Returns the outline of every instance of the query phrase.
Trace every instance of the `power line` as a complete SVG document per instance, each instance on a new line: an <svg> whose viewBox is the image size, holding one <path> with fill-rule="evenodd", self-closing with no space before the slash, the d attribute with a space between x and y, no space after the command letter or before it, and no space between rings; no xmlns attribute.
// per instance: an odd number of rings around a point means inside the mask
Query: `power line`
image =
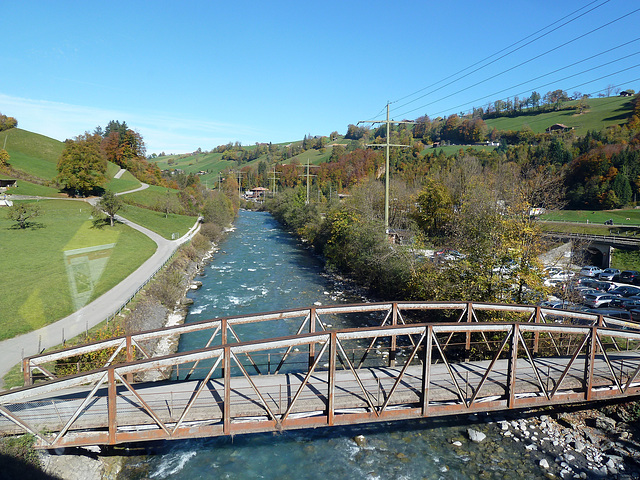
<svg viewBox="0 0 640 480"><path fill-rule="evenodd" d="M469 86L440 98L434 101L405 112L397 116L402 117L409 113L422 109L429 105L431 105L458 94L469 88L477 86L531 62L539 58L574 42L623 19L627 18L631 15L637 13L640 9L640 7L628 13L589 31L557 46L516 65ZM433 92L431 92L416 99L399 106L395 108L400 108L408 105L421 98L423 98ZM454 82L450 82L447 86Z"/></svg>
<svg viewBox="0 0 640 480"><path fill-rule="evenodd" d="M530 41L519 47L476 69L434 90L401 105L395 108L401 108L429 95L458 81L496 62L521 49L531 44L541 38L555 31L585 15L601 5L599 5L593 9L592 9L571 20L570 20L548 32ZM516 68L524 64L523 63L505 71L510 71L511 69ZM532 59L528 61L534 60Z"/></svg>
<svg viewBox="0 0 640 480"><path fill-rule="evenodd" d="M517 96L525 94L530 90L536 90L568 79L574 77L587 73L594 70L626 59L635 55L639 55L640 51L628 55L590 68L582 71L538 86L530 87L525 91L514 93L508 97L499 100L505 100L513 96ZM569 67L563 67L561 68L518 84L493 93L453 107L433 113L433 115L438 115L445 112L455 110L462 107L475 104L480 101L493 97L508 90L515 88L539 79ZM639 66L638 64L615 73L608 74L607 76L612 76L623 71ZM569 90L575 87L568 87Z"/></svg>
<svg viewBox="0 0 640 480"><path fill-rule="evenodd" d="M422 88L391 103L396 103L401 101L434 86L455 76L499 54L537 34L543 31L561 21L601 0L594 0L593 2L578 9L548 25L500 50L471 65L460 70L428 86ZM575 18L567 22L539 37L532 41L535 41L550 33L585 15L609 2L611 0L606 0L606 1ZM503 56L485 65L481 68L501 59ZM522 48L532 42L530 42L518 48ZM515 50L505 55L505 56L515 52ZM377 117L381 112L376 115ZM470 74L476 71L468 73Z"/></svg>

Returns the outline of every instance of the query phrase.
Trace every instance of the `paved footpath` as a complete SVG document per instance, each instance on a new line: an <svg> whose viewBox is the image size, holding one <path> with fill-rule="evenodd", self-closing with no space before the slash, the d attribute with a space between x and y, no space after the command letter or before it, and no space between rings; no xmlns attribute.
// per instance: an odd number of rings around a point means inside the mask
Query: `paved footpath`
<svg viewBox="0 0 640 480"><path fill-rule="evenodd" d="M63 343L63 339L70 339L97 325L118 311L131 297L173 254L180 245L188 241L199 231L200 224L198 220L186 235L176 240L168 240L154 232L121 217L116 215L117 220L145 234L157 244L156 252L135 271L117 285L98 298L72 314L40 329L0 342L0 387L2 387L2 378L14 366L22 361L23 357L34 355L45 349L50 348ZM87 199L89 203L94 204L98 199ZM149 187L144 185L135 191Z"/></svg>

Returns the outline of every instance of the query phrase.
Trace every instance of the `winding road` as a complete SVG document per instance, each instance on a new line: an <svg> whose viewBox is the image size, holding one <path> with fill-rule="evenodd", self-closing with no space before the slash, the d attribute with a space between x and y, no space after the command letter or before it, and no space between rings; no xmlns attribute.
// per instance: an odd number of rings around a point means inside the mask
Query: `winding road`
<svg viewBox="0 0 640 480"><path fill-rule="evenodd" d="M0 342L0 389L3 384L2 377L25 357L36 354L45 349L62 344L65 339L69 339L81 334L118 312L130 299L133 293L138 291L166 262L170 258L180 245L188 241L199 231L200 222L196 221L193 227L183 236L176 240L168 240L156 233L144 227L134 223L120 216L115 216L118 221L139 231L153 240L158 245L155 253L136 270L117 285L96 299L70 315L40 329ZM143 183L139 188L125 192L121 192L116 195L129 194L149 187ZM95 204L98 198L86 199L88 203ZM123 169L118 173L122 175Z"/></svg>

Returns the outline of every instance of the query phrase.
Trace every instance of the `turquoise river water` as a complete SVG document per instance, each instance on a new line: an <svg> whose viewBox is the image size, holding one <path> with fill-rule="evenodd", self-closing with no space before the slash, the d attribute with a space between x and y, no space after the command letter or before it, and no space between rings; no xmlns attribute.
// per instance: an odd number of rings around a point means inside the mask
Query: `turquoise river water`
<svg viewBox="0 0 640 480"><path fill-rule="evenodd" d="M547 478L538 463L540 458L524 450L524 445L502 436L498 425L489 422L487 417L465 416L457 417L283 432L279 434L258 434L200 440L167 442L146 447L146 456L130 458L119 479L293 479L462 479ZM201 278L204 287L190 294L194 301L186 321L190 322L228 315L253 313L323 304L346 303L363 300L345 292L345 286L324 273L321 261L280 228L269 214L241 210L234 232L230 233ZM271 326L271 331L255 331L258 336L278 336L293 333L288 326ZM478 444L469 441L465 432L470 426L487 434L487 440ZM181 340L180 350L188 350L207 341L193 336ZM456 439L463 443L460 448L452 444ZM364 435L364 441L353 440L358 435Z"/></svg>

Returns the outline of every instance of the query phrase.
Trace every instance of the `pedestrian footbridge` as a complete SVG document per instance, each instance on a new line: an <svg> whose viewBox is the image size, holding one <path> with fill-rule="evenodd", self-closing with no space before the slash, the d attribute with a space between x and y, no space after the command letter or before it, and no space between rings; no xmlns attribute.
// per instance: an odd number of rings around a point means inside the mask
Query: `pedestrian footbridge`
<svg viewBox="0 0 640 480"><path fill-rule="evenodd" d="M215 319L126 336L23 359L26 387L0 394L0 434L32 433L39 448L96 445L227 435L514 409L632 397L640 394L640 325L592 314L528 306L459 302L395 302L310 308ZM204 344L185 352L153 357L151 348L159 339L188 335L199 331ZM106 359L103 368L80 372L83 355ZM256 339L267 323L273 326L269 331L288 331L293 333ZM362 326L343 329L343 324Z"/></svg>

